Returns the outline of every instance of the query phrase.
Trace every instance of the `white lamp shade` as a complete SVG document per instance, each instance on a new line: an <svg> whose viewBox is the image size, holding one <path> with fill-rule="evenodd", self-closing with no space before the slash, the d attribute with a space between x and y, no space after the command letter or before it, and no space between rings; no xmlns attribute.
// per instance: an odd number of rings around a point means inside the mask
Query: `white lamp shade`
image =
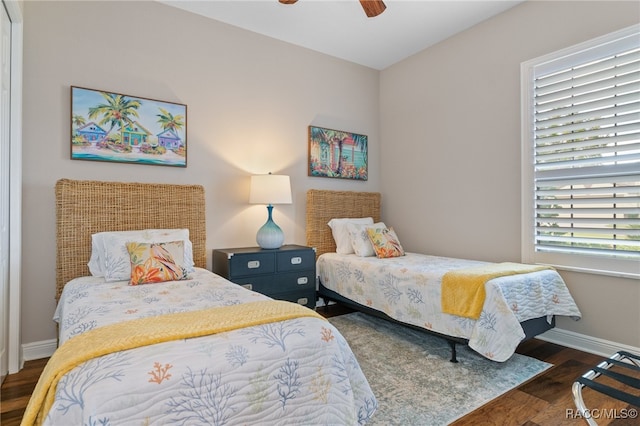
<svg viewBox="0 0 640 426"><path fill-rule="evenodd" d="M289 175L278 175L268 174L266 175L257 175L251 176L251 182L249 202L253 204L292 204L292 199L290 181Z"/></svg>

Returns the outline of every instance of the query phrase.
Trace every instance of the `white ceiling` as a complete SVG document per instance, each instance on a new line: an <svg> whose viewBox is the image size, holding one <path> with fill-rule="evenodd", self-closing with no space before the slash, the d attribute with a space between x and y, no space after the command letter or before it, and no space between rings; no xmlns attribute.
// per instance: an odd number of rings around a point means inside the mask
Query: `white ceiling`
<svg viewBox="0 0 640 426"><path fill-rule="evenodd" d="M453 35L521 3L524 0L465 0L384 0L387 8L380 16L367 18L358 0L301 0L291 5L282 4L277 0L157 0L163 3L261 34L372 68L381 70Z"/></svg>

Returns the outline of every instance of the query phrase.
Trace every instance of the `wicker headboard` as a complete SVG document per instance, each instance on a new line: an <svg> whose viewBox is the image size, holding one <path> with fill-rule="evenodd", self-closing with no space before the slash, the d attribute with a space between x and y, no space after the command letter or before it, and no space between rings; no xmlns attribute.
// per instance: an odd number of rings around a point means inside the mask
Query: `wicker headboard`
<svg viewBox="0 0 640 426"><path fill-rule="evenodd" d="M332 218L349 218L372 217L375 223L380 221L380 210L381 194L377 192L365 192L322 190L311 189L307 191L306 217L306 245L316 248L316 256L329 252L335 252L336 247L331 230L327 224Z"/></svg>
<svg viewBox="0 0 640 426"><path fill-rule="evenodd" d="M60 296L64 285L73 278L89 275L88 263L91 251L91 235L96 232L147 229L169 229L188 228L193 246L193 255L195 266L206 268L206 233L204 188L199 185L186 185L84 181L61 179L55 185L56 212L56 301Z"/></svg>

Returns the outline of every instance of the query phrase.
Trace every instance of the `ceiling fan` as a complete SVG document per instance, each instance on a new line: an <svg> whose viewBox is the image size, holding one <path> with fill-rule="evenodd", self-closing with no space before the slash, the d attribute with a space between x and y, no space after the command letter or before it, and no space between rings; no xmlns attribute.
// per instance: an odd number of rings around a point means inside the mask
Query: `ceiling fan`
<svg viewBox="0 0 640 426"><path fill-rule="evenodd" d="M359 0L364 11L368 17L373 17L377 16L383 12L386 8L386 6L382 0ZM280 3L285 4L293 4L297 2L297 0L279 0Z"/></svg>

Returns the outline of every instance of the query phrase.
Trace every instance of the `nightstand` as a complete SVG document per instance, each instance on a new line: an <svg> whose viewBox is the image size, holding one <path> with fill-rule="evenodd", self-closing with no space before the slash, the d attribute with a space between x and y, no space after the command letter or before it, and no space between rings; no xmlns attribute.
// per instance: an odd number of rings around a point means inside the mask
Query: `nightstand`
<svg viewBox="0 0 640 426"><path fill-rule="evenodd" d="M285 245L278 249L263 249L256 247L217 249L213 250L213 272L249 289L279 300L286 300L298 303L314 309L316 304L315 265L316 257L314 248L297 245Z"/></svg>

